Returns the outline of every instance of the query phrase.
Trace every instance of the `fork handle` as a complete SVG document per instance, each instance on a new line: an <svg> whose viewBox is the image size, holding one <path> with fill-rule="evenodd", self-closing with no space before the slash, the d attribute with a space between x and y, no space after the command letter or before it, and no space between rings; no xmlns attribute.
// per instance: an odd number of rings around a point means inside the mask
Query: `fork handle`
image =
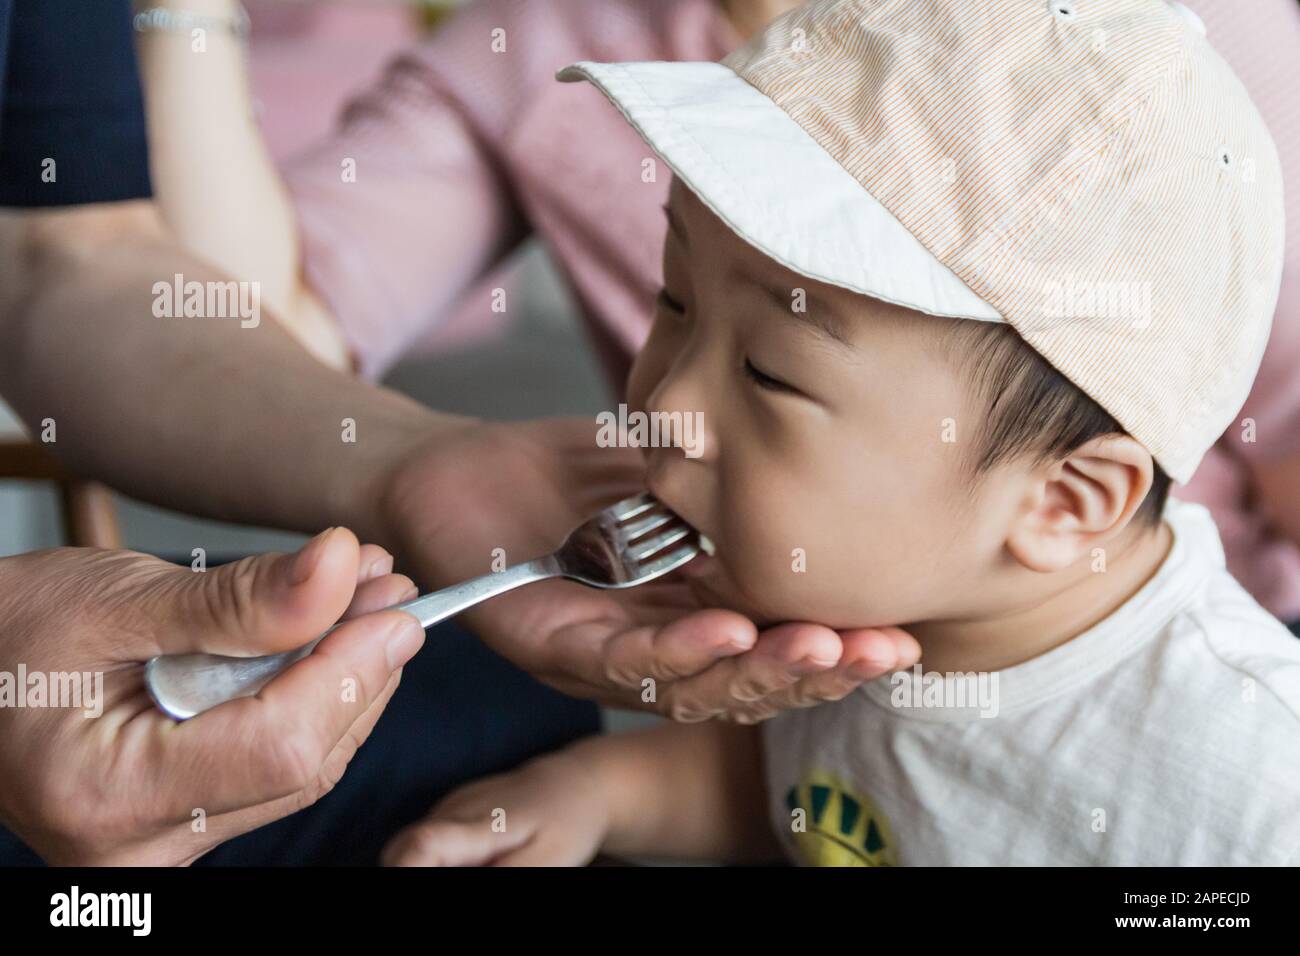
<svg viewBox="0 0 1300 956"><path fill-rule="evenodd" d="M159 709L178 720L187 719L229 700L254 695L276 676L309 654L322 639L341 625L335 625L306 645L290 651L255 657L237 657L199 653L156 656L147 662L144 672L145 687ZM485 600L526 584L561 575L559 565L549 556L498 572L492 573L407 601L391 608L413 614L426 629Z"/></svg>

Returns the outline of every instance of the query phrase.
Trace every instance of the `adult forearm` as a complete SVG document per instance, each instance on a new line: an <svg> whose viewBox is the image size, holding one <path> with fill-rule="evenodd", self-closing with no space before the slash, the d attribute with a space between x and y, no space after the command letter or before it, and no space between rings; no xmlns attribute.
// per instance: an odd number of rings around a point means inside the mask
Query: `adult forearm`
<svg viewBox="0 0 1300 956"><path fill-rule="evenodd" d="M463 428L464 420L438 415L395 393L367 385L315 362L274 321L249 322L238 317L159 316L155 284L183 276L185 283L223 281L211 267L177 247L146 202L23 216L20 241L0 307L0 384L6 397L36 434L52 419L56 437L49 450L71 467L146 500L217 518L306 530L343 523L376 541L387 538L374 509L383 475L415 440L439 429Z"/></svg>

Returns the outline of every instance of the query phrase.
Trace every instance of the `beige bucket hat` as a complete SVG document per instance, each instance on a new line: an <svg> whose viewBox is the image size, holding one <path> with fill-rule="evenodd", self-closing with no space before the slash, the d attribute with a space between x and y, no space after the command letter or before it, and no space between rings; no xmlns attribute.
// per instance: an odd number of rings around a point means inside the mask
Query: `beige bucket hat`
<svg viewBox="0 0 1300 956"><path fill-rule="evenodd" d="M1194 13L1162 0L813 0L783 16L719 63L577 63L558 72L560 81L590 80L606 95L686 185L748 243L800 274L933 315L1009 323L1036 350L1111 413L1177 481L1184 482L1241 408L1262 357L1280 284L1284 225L1280 166L1271 138L1242 85L1210 45Z"/></svg>

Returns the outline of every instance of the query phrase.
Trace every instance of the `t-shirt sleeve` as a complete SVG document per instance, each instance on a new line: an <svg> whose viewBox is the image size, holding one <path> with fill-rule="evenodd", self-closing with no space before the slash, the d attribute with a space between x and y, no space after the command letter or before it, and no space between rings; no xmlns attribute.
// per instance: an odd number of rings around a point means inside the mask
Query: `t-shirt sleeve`
<svg viewBox="0 0 1300 956"><path fill-rule="evenodd" d="M151 195L145 117L134 50L130 0L3 0L0 4L0 162L0 206L21 207L61 206L135 199Z"/></svg>

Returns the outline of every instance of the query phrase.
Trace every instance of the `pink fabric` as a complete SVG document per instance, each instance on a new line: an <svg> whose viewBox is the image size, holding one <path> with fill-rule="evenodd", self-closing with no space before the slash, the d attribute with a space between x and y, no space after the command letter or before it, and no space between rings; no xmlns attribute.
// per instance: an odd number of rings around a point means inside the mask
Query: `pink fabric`
<svg viewBox="0 0 1300 956"><path fill-rule="evenodd" d="M654 155L592 85L554 82L554 71L577 60L718 60L741 41L714 0L474 0L422 45L395 60L380 83L351 105L334 136L290 165L286 175L299 208L308 278L335 310L367 376L376 377L404 353L499 331L508 313L493 312L492 286L507 255L530 233L540 235L569 279L616 390L620 391L631 356L645 340L659 283L669 171L660 164L655 181L642 181L643 163ZM1242 416L1254 418L1258 443L1242 443L1240 428L1223 437L1179 496L1207 504L1221 527L1230 568L1263 604L1281 617L1300 617L1300 548L1276 535L1249 499L1247 463L1300 453L1300 260L1296 184L1288 192L1288 260L1283 293L1264 366ZM1274 134L1290 185L1300 182L1300 124L1291 101L1300 86L1300 9L1293 0L1186 0L1207 24L1209 40L1238 72ZM357 182L344 182L339 170L345 157L356 160ZM507 51L492 52L493 30L503 29Z"/></svg>
<svg viewBox="0 0 1300 956"><path fill-rule="evenodd" d="M739 39L711 0L475 0L437 29L428 41L392 63L383 81L351 105L336 136L289 166L287 177L299 209L308 276L338 314L365 375L377 376L411 348L465 337L465 328L446 328L448 318L458 314L483 337L500 328L509 314L493 311L494 271L530 232L541 236L568 278L618 390L631 356L644 340L659 284L669 170L660 164L655 182L642 183L642 163L654 155L597 90L586 84L559 84L555 71L579 59L719 60ZM356 183L342 182L339 165L344 158L356 159ZM492 52L493 30L504 30L506 52Z"/></svg>
<svg viewBox="0 0 1300 956"><path fill-rule="evenodd" d="M345 101L361 84L374 81L385 61L419 37L415 11L402 5L285 4L282 0L246 0L251 20L250 73L260 126L272 156L279 161L316 143L330 132L334 120Z"/></svg>

